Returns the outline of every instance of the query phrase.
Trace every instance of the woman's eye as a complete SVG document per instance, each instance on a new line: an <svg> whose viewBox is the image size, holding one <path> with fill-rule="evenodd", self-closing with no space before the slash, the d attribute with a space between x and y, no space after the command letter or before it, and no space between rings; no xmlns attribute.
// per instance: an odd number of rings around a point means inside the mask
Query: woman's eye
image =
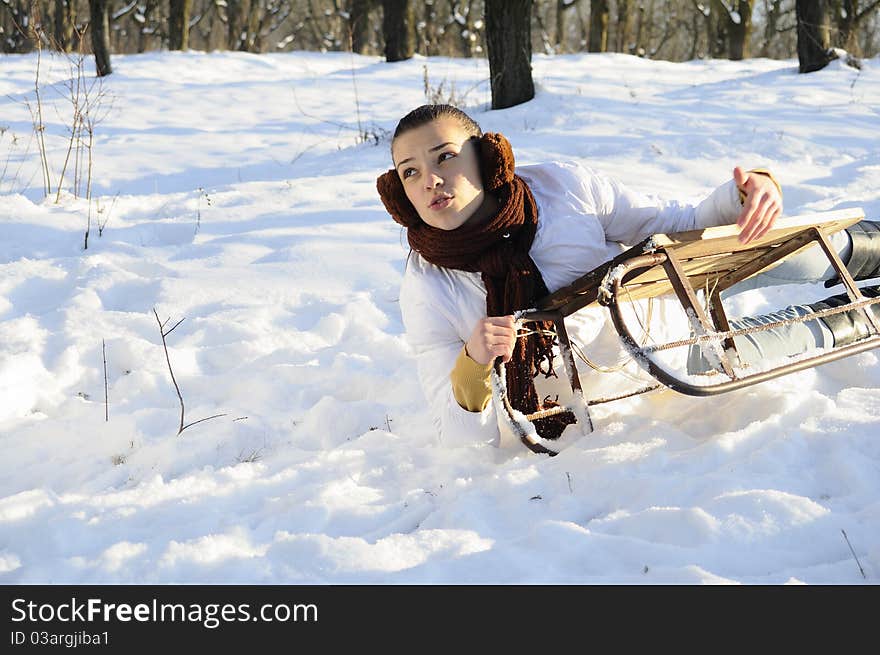
<svg viewBox="0 0 880 655"><path fill-rule="evenodd" d="M456 156L456 153L452 152L444 152L438 157L439 161L444 161L448 159L452 158Z"/></svg>
<svg viewBox="0 0 880 655"><path fill-rule="evenodd" d="M414 168L408 168L404 170L402 175L403 179L406 179L410 177L416 173L414 172L416 172Z"/></svg>

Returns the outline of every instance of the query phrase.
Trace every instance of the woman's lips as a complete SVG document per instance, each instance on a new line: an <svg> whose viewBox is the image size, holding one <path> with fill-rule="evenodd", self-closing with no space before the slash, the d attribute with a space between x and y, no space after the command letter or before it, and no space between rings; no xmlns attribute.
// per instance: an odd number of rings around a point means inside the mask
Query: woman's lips
<svg viewBox="0 0 880 655"><path fill-rule="evenodd" d="M442 196L435 199L430 203L429 208L432 210L438 211L446 208L450 205L453 198L452 196Z"/></svg>

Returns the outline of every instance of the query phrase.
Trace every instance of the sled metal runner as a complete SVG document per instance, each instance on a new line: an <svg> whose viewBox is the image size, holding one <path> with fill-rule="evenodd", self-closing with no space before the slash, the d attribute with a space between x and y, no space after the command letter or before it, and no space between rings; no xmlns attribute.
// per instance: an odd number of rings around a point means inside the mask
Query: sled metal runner
<svg viewBox="0 0 880 655"><path fill-rule="evenodd" d="M516 318L522 323L551 321L554 325L565 370L574 400L572 406L545 410L526 416L514 410L507 395L500 364L496 363L493 381L497 406L513 432L531 451L555 456L553 442L538 437L532 421L566 410L573 411L584 434L592 430L588 406L616 399L586 400L583 394L564 318L595 303L606 307L620 339L641 367L660 383L627 395L654 390L661 385L690 396L708 396L736 390L880 346L880 324L870 309L876 300L866 300L827 237L865 218L862 209L852 209L781 218L764 236L745 245L738 241L739 230L734 224L672 234L655 234L538 302L535 308L517 313ZM850 302L825 313L864 312L870 335L859 341L752 373L737 368L738 355L720 294L735 284L774 267L811 244L818 244L845 288ZM651 356L664 346L641 346L627 324L622 309L630 301L674 294L689 318L694 336L685 343L705 343L716 369L712 374L721 380L699 385L666 368ZM697 296L697 290L704 290L707 313ZM816 320L819 313L814 312L796 320ZM748 330L770 329L772 324ZM678 348L683 341L665 345Z"/></svg>

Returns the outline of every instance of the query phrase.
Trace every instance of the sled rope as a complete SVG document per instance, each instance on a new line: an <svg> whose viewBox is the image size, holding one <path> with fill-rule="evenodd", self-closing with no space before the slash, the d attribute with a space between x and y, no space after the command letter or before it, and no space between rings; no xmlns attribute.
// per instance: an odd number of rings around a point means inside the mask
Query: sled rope
<svg viewBox="0 0 880 655"><path fill-rule="evenodd" d="M594 370L600 373L610 373L621 372L625 374L624 368L635 358L631 354L620 361L616 365L608 366L595 363L588 357L574 340L570 339L572 349L578 358ZM643 341L640 347L644 346L650 338L650 328L653 312L653 297L649 297L647 307L645 321L643 322L639 314L636 312L636 318L644 335ZM628 288L624 288L631 302L632 300ZM636 380L637 378L627 375L631 379ZM615 400L620 398L613 398L609 400Z"/></svg>
<svg viewBox="0 0 880 655"><path fill-rule="evenodd" d="M724 340L732 337L745 335L791 324L804 322L832 315L860 309L870 305L880 303L880 297L871 299L867 298L839 307L825 309L802 316L776 321L766 324L721 332L713 331L704 335L695 336L681 340L653 346L641 347L640 352L650 353L707 342Z"/></svg>

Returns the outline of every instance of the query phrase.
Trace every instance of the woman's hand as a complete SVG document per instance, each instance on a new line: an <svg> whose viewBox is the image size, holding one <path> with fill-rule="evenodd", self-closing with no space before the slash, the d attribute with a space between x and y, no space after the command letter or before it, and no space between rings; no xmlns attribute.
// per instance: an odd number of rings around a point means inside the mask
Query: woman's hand
<svg viewBox="0 0 880 655"><path fill-rule="evenodd" d="M466 344L466 353L475 361L484 366L494 362L496 357L501 357L505 363L511 359L516 340L516 331L514 319L512 315L496 317L485 317L478 322Z"/></svg>
<svg viewBox="0 0 880 655"><path fill-rule="evenodd" d="M782 214L782 197L776 185L768 175L752 172L745 172L742 168L737 166L733 172L734 180L737 186L745 195L742 212L737 220L737 224L741 229L739 241L744 244L761 237L772 227L774 222Z"/></svg>

